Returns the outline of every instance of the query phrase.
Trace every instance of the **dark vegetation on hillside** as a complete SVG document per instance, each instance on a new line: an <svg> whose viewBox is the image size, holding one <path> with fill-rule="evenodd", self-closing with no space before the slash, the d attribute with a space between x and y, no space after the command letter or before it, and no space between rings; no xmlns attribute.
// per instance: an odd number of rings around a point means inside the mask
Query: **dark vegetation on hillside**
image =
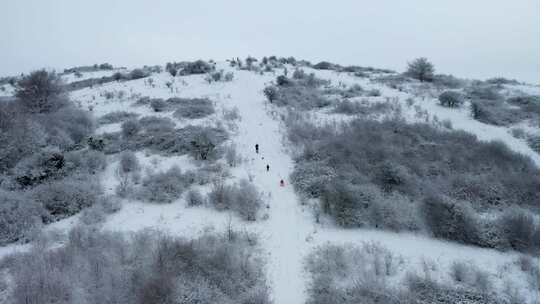
<svg viewBox="0 0 540 304"><path fill-rule="evenodd" d="M94 122L87 113L75 107L68 98L58 76L44 70L32 72L17 82L16 101L0 103L0 191L0 244L27 239L41 224L51 222L76 213L85 208L95 204L100 200L101 189L94 175L105 168L105 159L103 153L86 148L87 139L94 130Z"/></svg>
<svg viewBox="0 0 540 304"><path fill-rule="evenodd" d="M530 120L535 124L540 126L540 96L526 95L525 94L507 97L502 94L502 87L498 85L485 84L481 83L475 83L466 90L467 96L471 103L471 115L477 120L488 124L504 126L521 122L525 120Z"/></svg>
<svg viewBox="0 0 540 304"><path fill-rule="evenodd" d="M502 291L498 294L491 281L490 274L469 263L457 262L453 265L450 275L454 281L448 282L439 282L429 273L429 269L424 269L425 273L410 272L400 277L403 260L400 256L377 244L369 243L354 246L343 246L327 245L319 247L306 258L306 269L310 276L310 283L307 291L308 299L306 303L313 304L338 303L345 304L361 303L374 304L378 303L397 304L459 303L486 304L521 303L523 299L518 295Z"/></svg>
<svg viewBox="0 0 540 304"><path fill-rule="evenodd" d="M298 70L293 73L292 78L283 75L276 77L276 84L265 88L264 93L267 99L272 103L278 106L289 106L301 110L308 110L325 107L330 105L333 102L327 98L321 87L329 83L327 81L317 78L313 73L309 74L305 73L301 70Z"/></svg>
<svg viewBox="0 0 540 304"><path fill-rule="evenodd" d="M201 60L196 61L192 62L183 61L185 62L168 62L166 65L165 70L170 73L173 77L178 75L179 76L191 75L198 74L205 74L215 70L215 66L212 62L208 62Z"/></svg>
<svg viewBox="0 0 540 304"><path fill-rule="evenodd" d="M230 304L237 303L270 303L269 290L263 272L263 263L255 254L257 250L255 236L239 233L232 230L223 235L206 234L194 240L175 238L157 232L149 231L140 232L129 236L119 233L93 231L86 228L75 228L69 234L69 239L63 246L56 248L49 248L39 245L28 252L15 254L1 261L0 267L12 276L13 286L10 296L10 303L21 304L61 303L222 303Z"/></svg>
<svg viewBox="0 0 540 304"><path fill-rule="evenodd" d="M218 158L221 152L218 146L226 140L228 135L222 128L207 126L197 126L191 125L181 128L177 128L171 119L152 116L146 116L139 119L128 120L122 123L122 131L113 133L106 133L99 137L93 138L93 140L102 143L94 148L109 154L117 153L125 150L135 151L146 150L164 155L174 155L191 154L195 159L204 160Z"/></svg>
<svg viewBox="0 0 540 304"><path fill-rule="evenodd" d="M174 117L180 119L193 119L202 118L215 113L214 102L206 98L186 98L174 97L166 99L143 97L138 100L135 104L135 106L147 105L151 107L154 112L163 112L174 111Z"/></svg>
<svg viewBox="0 0 540 304"><path fill-rule="evenodd" d="M516 153L500 142L480 142L473 135L460 131L442 131L425 124L409 124L399 120L376 121L357 119L336 128L329 125L317 127L296 119L289 119L289 138L293 143L304 147L303 153L296 159L296 166L291 178L296 189L304 195L320 199L322 211L334 218L337 223L346 227L375 227L394 230L424 230L438 237L475 245L499 248L510 248L526 251L536 251L540 249L540 225L519 209L534 210L540 205L540 171L529 158ZM502 215L493 220L480 218L480 213L505 211Z"/></svg>

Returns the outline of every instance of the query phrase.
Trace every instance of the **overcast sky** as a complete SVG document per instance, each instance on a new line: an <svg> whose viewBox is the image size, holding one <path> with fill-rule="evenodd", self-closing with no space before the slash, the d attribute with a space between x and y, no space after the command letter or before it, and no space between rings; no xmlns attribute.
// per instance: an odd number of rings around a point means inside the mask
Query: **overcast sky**
<svg viewBox="0 0 540 304"><path fill-rule="evenodd" d="M292 56L313 61L325 60L343 64L353 64L404 70L407 61L420 56L428 57L435 65L438 73L449 73L468 78L480 78L503 76L540 84L540 0L339 0L329 1L307 0L278 0L268 1L246 0L192 0L188 1L98 0L85 1L67 0L0 0L0 75L10 75L43 67L60 70L66 67L106 62L119 66L153 65L167 62L202 58L219 60L250 55L260 57L265 55Z"/></svg>

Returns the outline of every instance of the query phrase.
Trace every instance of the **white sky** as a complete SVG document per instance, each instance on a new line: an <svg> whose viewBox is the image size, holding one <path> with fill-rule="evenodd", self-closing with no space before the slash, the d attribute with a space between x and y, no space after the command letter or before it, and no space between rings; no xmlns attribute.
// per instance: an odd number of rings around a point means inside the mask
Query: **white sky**
<svg viewBox="0 0 540 304"><path fill-rule="evenodd" d="M232 57L261 56L267 55L288 56L315 61L325 60L343 64L353 64L404 70L407 61L420 56L428 57L435 65L438 73L450 73L460 77L479 78L502 76L540 84L540 0L336 0L332 1L306 0L277 0L269 1L247 0L179 0L175 1L111 0L0 0L0 75L11 75L43 67L61 69L72 66L108 62L116 66L128 66L162 64L168 61L200 58L222 60Z"/></svg>

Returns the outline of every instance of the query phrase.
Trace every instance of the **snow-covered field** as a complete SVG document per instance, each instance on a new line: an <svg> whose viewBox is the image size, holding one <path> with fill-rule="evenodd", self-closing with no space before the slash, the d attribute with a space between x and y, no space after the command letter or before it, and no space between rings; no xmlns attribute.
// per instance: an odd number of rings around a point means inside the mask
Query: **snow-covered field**
<svg viewBox="0 0 540 304"><path fill-rule="evenodd" d="M216 113L204 119L187 121L174 120L179 126L187 124L215 124L222 120L222 110L236 108L240 116L230 141L235 144L244 161L231 170L230 182L249 178L263 194L267 206L266 217L256 222L245 222L235 215L202 207L188 207L183 199L167 204L151 204L125 200L120 211L108 217L102 229L124 231L136 231L148 228L163 230L175 235L192 238L209 229L224 231L229 227L258 233L267 259L267 275L272 291L271 296L276 304L305 303L308 280L303 263L306 256L318 246L328 243L337 244L360 244L364 242L375 242L402 256L407 269L420 271L427 260L438 264L436 276L441 281L452 280L447 276L454 261L469 261L488 273L499 291L509 282L527 297L528 303L534 303L540 296L539 291L529 289L526 279L516 263L519 254L456 244L409 233L395 233L363 229L342 229L328 223L316 224L310 207L302 205L288 179L294 166L289 147L284 139L285 128L280 119L280 111L266 101L263 90L282 70L262 75L253 72L236 70L223 63L218 63L218 69L234 72L234 81L208 84L200 75L172 78L167 72L152 75L153 83L149 84L145 79L111 83L72 92L71 97L86 109L90 109L96 117L115 111L135 112L141 115L158 115L172 118L171 112L155 113L148 106L132 107L138 97L145 96L153 98L186 97L207 97L216 102ZM359 84L366 89L379 89L383 96L370 98L374 101L389 98L402 105L404 117L409 121L426 120L417 116L417 110L405 101L414 97L417 105L428 112L430 119L449 120L454 128L467 131L477 135L480 140L501 140L512 149L529 156L540 166L540 155L529 148L523 139L514 138L508 128L488 125L473 120L466 109L450 109L439 106L435 98L419 97L384 86L368 79L355 77L348 74L305 68L306 72L312 72L321 78L330 80L333 85L342 84L346 85ZM146 154L141 152L136 154L146 170L162 171L176 165L185 170L196 168L195 162L188 156L166 157ZM112 193L118 181L115 172L118 161L112 156L101 179L106 191ZM62 76L66 82L111 75L114 71L84 73L82 78L74 78L73 74ZM76 224L79 219L75 216L51 225L46 228L64 230ZM343 116L322 111L313 116L323 119L347 119ZM0 248L0 256L16 250L24 250L29 246L13 245ZM100 127L98 133L119 131L120 123ZM118 98L107 99L104 92L122 92ZM255 153L255 143L260 145L260 154ZM173 82L172 89L166 82ZM268 173L265 165L271 166ZM285 186L279 184L283 178Z"/></svg>

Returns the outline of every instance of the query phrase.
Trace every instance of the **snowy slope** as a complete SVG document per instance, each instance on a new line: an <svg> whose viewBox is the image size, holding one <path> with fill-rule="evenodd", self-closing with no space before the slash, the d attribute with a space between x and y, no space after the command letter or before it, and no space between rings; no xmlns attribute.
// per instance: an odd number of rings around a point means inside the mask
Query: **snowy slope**
<svg viewBox="0 0 540 304"><path fill-rule="evenodd" d="M217 109L237 108L241 117L231 139L244 160L238 167L232 169L231 182L247 177L262 191L267 205L267 217L254 223L248 223L231 214L202 207L187 208L184 199L163 206L124 200L122 210L110 216L104 226L107 230L135 231L148 228L164 230L179 236L194 237L208 229L224 231L230 226L242 230L259 233L262 246L267 255L267 273L275 304L305 303L308 280L303 269L303 260L315 247L329 242L337 244L359 244L363 242L376 242L403 256L409 269L420 271L426 261L436 262L439 266L437 272L440 280L450 280L447 276L449 267L456 260L470 261L489 273L496 286L502 288L504 282L511 281L525 294L531 303L539 297L538 292L530 290L515 262L519 254L459 245L409 233L395 233L362 229L343 229L327 224L316 224L309 208L301 205L288 179L293 169L293 161L289 152L292 148L283 140L285 131L279 117L280 110L267 103L262 92L263 88L282 72L259 74L247 71L234 70L224 63L220 63L217 68L235 72L233 82L209 84L199 75L172 78L168 73L153 74L154 84L150 85L143 79L125 82L116 82L72 92L72 98L86 108L91 108L96 117L115 111L122 110L147 115L162 115L170 117L171 113L154 113L147 107L131 107L138 97L167 98L175 96L186 97L208 97L216 102ZM524 141L511 136L508 129L486 125L473 120L465 110L451 110L438 106L435 99L426 98L417 103L431 115L450 120L455 129L462 129L475 134L482 140L501 140L517 151L528 155L540 165L540 155L528 148ZM306 69L319 77L331 80L332 84L342 83L348 85L357 83L368 89L379 89L384 96L373 100L395 97L403 106L406 118L412 121L417 120L414 109L406 106L406 99L414 96L372 82L368 79L354 77L344 73ZM175 157L166 157L137 153L138 158L145 168L158 171L177 165L184 170L194 168L194 161L187 156ZM112 192L117 182L114 172L118 162L113 156L102 178L107 192ZM203 124L213 124L221 119L221 110L207 119L197 121L176 121L180 125L188 123ZM47 229L65 229L77 223L77 216L53 224ZM14 250L25 250L26 246L9 246L0 249L0 256ZM105 99L103 92L124 92L121 98ZM103 127L99 132L109 132L120 128L118 124ZM254 144L260 144L260 154L255 153ZM174 88L170 89L166 83L174 80ZM286 185L282 188L279 183L282 178ZM333 120L346 118L332 115ZM320 117L328 114L319 112ZM268 163L270 171L265 171Z"/></svg>

